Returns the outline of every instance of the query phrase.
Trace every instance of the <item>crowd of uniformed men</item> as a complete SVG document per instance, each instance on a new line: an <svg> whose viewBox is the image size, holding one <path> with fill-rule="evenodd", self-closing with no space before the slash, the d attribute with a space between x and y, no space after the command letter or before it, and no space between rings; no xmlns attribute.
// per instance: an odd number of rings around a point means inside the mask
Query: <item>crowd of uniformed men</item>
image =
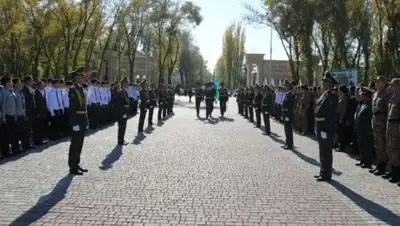
<svg viewBox="0 0 400 226"><path fill-rule="evenodd" d="M375 81L366 86L362 84L357 87L353 86L349 87L339 84L328 71L322 80L322 85L317 88L286 81L284 85L275 87L266 85L241 88L236 98L239 113L260 128L263 120L266 135L271 135L270 122L270 116L284 125L286 142L283 149L294 149L293 131L306 136L313 136L318 141L321 167L319 174L314 177L319 181L330 181L332 177L332 168L333 150L358 156L359 162L355 165L368 169L370 173L387 179L392 183L400 183L400 79L396 78L389 82L382 76L377 77ZM377 164L373 169L373 162Z"/></svg>
<svg viewBox="0 0 400 226"><path fill-rule="evenodd" d="M118 122L118 145L126 145L125 137L126 121L131 117L139 113L138 136L143 136L143 129L147 112L148 126L152 127L154 107L158 106L157 118L159 125L169 116L173 114L174 92L174 87L161 84L158 88L144 80L138 85L129 82L126 78L117 83L111 83L94 79L90 81L86 81L85 67L75 69L70 73L71 81L50 78L35 81L31 76L25 76L21 82L20 78L5 76L1 77L0 92L0 155L1 159L25 152L38 146L46 144L48 140L54 141L67 137L71 137L71 143L69 161L70 170L72 174L80 174L87 171L79 166L79 158L86 129L98 129L112 122Z"/></svg>

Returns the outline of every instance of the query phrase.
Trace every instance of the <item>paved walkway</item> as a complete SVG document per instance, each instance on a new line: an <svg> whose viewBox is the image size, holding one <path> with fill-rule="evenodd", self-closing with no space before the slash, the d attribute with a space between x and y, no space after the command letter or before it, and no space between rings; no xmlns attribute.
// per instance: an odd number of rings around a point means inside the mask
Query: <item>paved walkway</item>
<svg viewBox="0 0 400 226"><path fill-rule="evenodd" d="M67 151L69 142L60 143L41 151L31 153L14 161L0 162L0 225L172 225L378 225L400 225L400 188L370 174L366 171L354 166L355 161L344 154L334 154L335 175L332 184L315 182L313 175L318 172L318 155L316 142L308 138L295 135L296 151L287 151L280 148L283 137L283 127L273 122L272 130L275 134L272 138L262 135L260 131L236 114L236 106L232 100L227 115L232 119L213 123L196 119L194 105L187 103L187 98L180 98L175 109L176 115L160 127L156 127L140 144L132 144L121 149L115 146L117 127L112 126L86 137L82 159L84 166L91 170L83 176L71 177L67 175ZM137 129L137 117L129 121L127 137L133 137Z"/></svg>

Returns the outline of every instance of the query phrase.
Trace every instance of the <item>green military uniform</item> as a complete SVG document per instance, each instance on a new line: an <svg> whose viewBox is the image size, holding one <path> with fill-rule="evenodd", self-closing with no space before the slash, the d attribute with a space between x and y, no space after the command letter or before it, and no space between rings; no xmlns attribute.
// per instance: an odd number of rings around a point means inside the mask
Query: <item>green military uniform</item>
<svg viewBox="0 0 400 226"><path fill-rule="evenodd" d="M337 125L337 114L338 98L333 89L329 89L324 92L319 98L316 103L315 112L316 133L318 140L319 148L320 164L320 174L315 176L318 181L330 181L332 176L333 146L333 141ZM334 78L333 78L328 71L323 79L325 82L329 82L334 85L336 82Z"/></svg>
<svg viewBox="0 0 400 226"><path fill-rule="evenodd" d="M126 145L127 143L124 139L125 135L128 116L130 108L130 102L126 88L123 87L124 83L128 81L127 80L126 78L122 80L122 87L118 92L116 96L116 105L115 105L117 113L118 121L118 145Z"/></svg>
<svg viewBox="0 0 400 226"><path fill-rule="evenodd" d="M289 92L286 93L283 100L281 109L283 121L284 121L284 128L286 139L285 145L282 147L285 149L292 149L294 144L293 139L293 127L294 115L295 101L295 97L292 91L292 85L289 83L285 83L287 84L285 85L289 87Z"/></svg>
<svg viewBox="0 0 400 226"><path fill-rule="evenodd" d="M259 128L261 127L261 119L262 103L263 95L261 89L261 87L257 85L256 88L256 93L254 98L253 105L255 111L256 121L256 127Z"/></svg>
<svg viewBox="0 0 400 226"><path fill-rule="evenodd" d="M219 90L219 95L220 109L221 117L224 117L224 115L227 109L226 104L227 103L229 99L228 90L224 87L224 83L220 83L221 87Z"/></svg>
<svg viewBox="0 0 400 226"><path fill-rule="evenodd" d="M147 111L147 110L149 107L149 92L147 88L147 81L143 81L141 85L142 86L140 92L140 102L139 106L140 112L138 126L138 136L142 136L143 135L143 131L144 123Z"/></svg>
<svg viewBox="0 0 400 226"><path fill-rule="evenodd" d="M88 172L79 166L80 162L80 157L84 141L85 133L87 129L88 123L87 112L86 97L84 89L81 85L75 84L69 90L69 95L68 93L70 104L68 113L69 115L69 122L72 129L71 137L71 141L69 149L69 154L68 163L70 170L70 174L77 175L82 175L82 172ZM83 66L71 72L71 77L74 78L77 76L85 76Z"/></svg>

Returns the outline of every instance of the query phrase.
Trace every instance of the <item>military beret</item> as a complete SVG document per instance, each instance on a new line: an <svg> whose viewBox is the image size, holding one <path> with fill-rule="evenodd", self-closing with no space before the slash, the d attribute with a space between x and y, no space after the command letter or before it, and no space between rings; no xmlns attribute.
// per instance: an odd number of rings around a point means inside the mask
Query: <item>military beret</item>
<svg viewBox="0 0 400 226"><path fill-rule="evenodd" d="M324 77L322 79L323 81L327 81L332 83L332 85L338 84L338 82L336 80L329 71L327 71L324 73Z"/></svg>
<svg viewBox="0 0 400 226"><path fill-rule="evenodd" d="M77 68L70 72L70 77L74 78L75 76L80 75L84 75L85 77L84 67L81 67Z"/></svg>
<svg viewBox="0 0 400 226"><path fill-rule="evenodd" d="M365 86L361 86L359 90L359 92L363 94L372 95L375 91Z"/></svg>
<svg viewBox="0 0 400 226"><path fill-rule="evenodd" d="M387 79L386 78L382 76L379 76L374 80L378 81L387 82Z"/></svg>
<svg viewBox="0 0 400 226"><path fill-rule="evenodd" d="M390 84L394 86L396 86L400 85L400 78L395 78L391 80Z"/></svg>

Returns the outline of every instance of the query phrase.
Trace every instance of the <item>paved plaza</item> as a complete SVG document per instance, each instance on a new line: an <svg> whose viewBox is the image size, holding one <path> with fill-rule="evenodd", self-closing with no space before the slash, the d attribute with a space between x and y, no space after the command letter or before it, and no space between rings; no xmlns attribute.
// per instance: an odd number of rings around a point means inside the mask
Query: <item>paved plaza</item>
<svg viewBox="0 0 400 226"><path fill-rule="evenodd" d="M116 146L117 125L113 125L86 136L81 165L91 170L83 176L69 177L67 164L68 140L0 163L0 225L228 225L400 225L400 188L355 166L355 160L342 153L334 153L334 181L330 183L317 183L313 177L318 171L318 147L316 142L308 137L294 136L296 149L292 151L280 149L284 138L282 125L272 122L272 129L274 133L271 137L262 135L261 131L237 114L237 108L233 98L229 104L227 115L230 119L210 121L197 119L193 103L188 103L187 98L179 97L175 109L176 114L163 125L149 132L144 140L120 148ZM138 116L129 120L126 138L131 142L136 133ZM215 109L213 116L219 116L219 109Z"/></svg>

